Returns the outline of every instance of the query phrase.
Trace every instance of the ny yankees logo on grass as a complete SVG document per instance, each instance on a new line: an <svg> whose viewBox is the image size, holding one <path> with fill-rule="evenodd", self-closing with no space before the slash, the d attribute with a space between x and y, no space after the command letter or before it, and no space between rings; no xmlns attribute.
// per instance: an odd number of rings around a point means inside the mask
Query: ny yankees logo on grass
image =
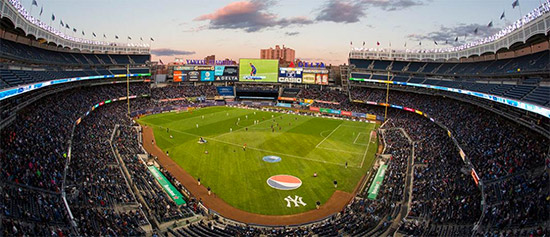
<svg viewBox="0 0 550 237"><path fill-rule="evenodd" d="M300 207L300 204L304 206L308 205L304 202L303 203L302 197L295 195L293 199L290 195L283 199L286 201L287 201L287 207L291 208L291 202L294 203L294 207Z"/></svg>

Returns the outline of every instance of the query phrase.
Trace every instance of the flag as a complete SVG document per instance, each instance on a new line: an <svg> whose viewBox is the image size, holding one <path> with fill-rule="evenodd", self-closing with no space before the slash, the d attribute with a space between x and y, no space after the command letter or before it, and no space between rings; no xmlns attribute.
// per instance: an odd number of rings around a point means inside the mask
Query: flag
<svg viewBox="0 0 550 237"><path fill-rule="evenodd" d="M159 61L162 65L164 64L160 58Z"/></svg>
<svg viewBox="0 0 550 237"><path fill-rule="evenodd" d="M389 43L389 47L391 47L392 46L390 41Z"/></svg>
<svg viewBox="0 0 550 237"><path fill-rule="evenodd" d="M477 34L478 32L478 28L477 28L474 30L474 34Z"/></svg>
<svg viewBox="0 0 550 237"><path fill-rule="evenodd" d="M116 35L115 34L115 39L119 39L120 38Z"/></svg>
<svg viewBox="0 0 550 237"><path fill-rule="evenodd" d="M128 40L132 40L132 39L129 35L128 38L127 36Z"/></svg>
<svg viewBox="0 0 550 237"><path fill-rule="evenodd" d="M140 37L140 40L143 41L142 37Z"/></svg>
<svg viewBox="0 0 550 237"><path fill-rule="evenodd" d="M106 38L106 36L107 35L103 34L104 38Z"/></svg>
<svg viewBox="0 0 550 237"><path fill-rule="evenodd" d="M404 47L408 46L407 45L407 43L405 41Z"/></svg>
<svg viewBox="0 0 550 237"><path fill-rule="evenodd" d="M85 33L86 32L82 31L82 35L85 35Z"/></svg>
<svg viewBox="0 0 550 237"><path fill-rule="evenodd" d="M68 29L70 29L70 26L67 24L65 24L65 27Z"/></svg>
<svg viewBox="0 0 550 237"><path fill-rule="evenodd" d="M32 5L37 6L38 6L37 3L37 2L38 1L34 0L32 1Z"/></svg>
<svg viewBox="0 0 550 237"><path fill-rule="evenodd" d="M363 46L365 46L365 41L363 41Z"/></svg>
<svg viewBox="0 0 550 237"><path fill-rule="evenodd" d="M155 40L151 37L150 40L153 41Z"/></svg>
<svg viewBox="0 0 550 237"><path fill-rule="evenodd" d="M489 28L493 26L493 22L492 21L486 26Z"/></svg>
<svg viewBox="0 0 550 237"><path fill-rule="evenodd" d="M378 40L376 44L377 44L378 47L380 44L380 42Z"/></svg>
<svg viewBox="0 0 550 237"><path fill-rule="evenodd" d="M75 28L73 28L73 32L77 32L77 29Z"/></svg>
<svg viewBox="0 0 550 237"><path fill-rule="evenodd" d="M352 45L352 41L350 41L350 45Z"/></svg>
<svg viewBox="0 0 550 237"><path fill-rule="evenodd" d="M41 16L43 12L43 6L41 6L41 10L40 11L39 16Z"/></svg>
<svg viewBox="0 0 550 237"><path fill-rule="evenodd" d="M435 45L439 45L438 44L435 40L434 43Z"/></svg>
<svg viewBox="0 0 550 237"><path fill-rule="evenodd" d="M458 35L455 39L455 42L459 41L458 40Z"/></svg>
<svg viewBox="0 0 550 237"><path fill-rule="evenodd" d="M60 20L60 25L63 26L64 26L64 24L62 20Z"/></svg>
<svg viewBox="0 0 550 237"><path fill-rule="evenodd" d="M445 44L448 44L448 40L447 41L446 39Z"/></svg>
<svg viewBox="0 0 550 237"><path fill-rule="evenodd" d="M55 15L53 13L51 19L53 21L55 21Z"/></svg>
<svg viewBox="0 0 550 237"><path fill-rule="evenodd" d="M96 36L95 32L92 32L93 37L97 37Z"/></svg>
<svg viewBox="0 0 550 237"><path fill-rule="evenodd" d="M421 45L421 41L420 40L419 45Z"/></svg>
<svg viewBox="0 0 550 237"><path fill-rule="evenodd" d="M501 21L504 17L505 19L505 11L503 11L500 17Z"/></svg>
<svg viewBox="0 0 550 237"><path fill-rule="evenodd" d="M519 6L519 0L516 0L512 3L512 7L515 8L517 6Z"/></svg>

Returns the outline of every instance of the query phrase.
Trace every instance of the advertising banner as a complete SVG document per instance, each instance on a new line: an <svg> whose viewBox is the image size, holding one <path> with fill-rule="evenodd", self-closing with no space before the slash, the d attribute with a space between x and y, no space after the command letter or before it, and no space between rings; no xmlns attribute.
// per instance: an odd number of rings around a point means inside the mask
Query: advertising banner
<svg viewBox="0 0 550 237"><path fill-rule="evenodd" d="M154 166L149 166L148 168L151 173L159 183L164 189L166 192L172 199L177 205L185 204L186 203L183 198L182 194L174 187L158 169Z"/></svg>
<svg viewBox="0 0 550 237"><path fill-rule="evenodd" d="M188 71L187 73L187 77L188 81L199 81L200 77L200 72L198 71Z"/></svg>
<svg viewBox="0 0 550 237"><path fill-rule="evenodd" d="M318 107L312 107L314 106L308 108L310 108L310 111L315 111L319 112L320 110L320 108Z"/></svg>
<svg viewBox="0 0 550 237"><path fill-rule="evenodd" d="M340 110L336 110L330 109L330 111L329 109L330 113L335 114L341 114L341 111Z"/></svg>
<svg viewBox="0 0 550 237"><path fill-rule="evenodd" d="M236 95L234 93L234 88L232 87L223 87L219 86L218 88L217 86L217 91L220 96L232 96Z"/></svg>
<svg viewBox="0 0 550 237"><path fill-rule="evenodd" d="M366 114L364 113L362 113L352 112L352 115L353 117L366 118Z"/></svg>
<svg viewBox="0 0 550 237"><path fill-rule="evenodd" d="M281 67L283 68L279 68L279 75L278 82L283 83L302 83L302 68L289 68Z"/></svg>
<svg viewBox="0 0 550 237"><path fill-rule="evenodd" d="M331 112L331 109L324 108L320 108L319 112L320 110L320 112L329 113Z"/></svg>
<svg viewBox="0 0 550 237"><path fill-rule="evenodd" d="M350 116L352 116L352 112L350 111L341 111L341 115Z"/></svg>
<svg viewBox="0 0 550 237"><path fill-rule="evenodd" d="M274 83L278 82L278 60L264 59L239 59L239 81L243 82L270 82Z"/></svg>
<svg viewBox="0 0 550 237"><path fill-rule="evenodd" d="M215 69L215 81L238 81L238 67L236 66L216 66Z"/></svg>
<svg viewBox="0 0 550 237"><path fill-rule="evenodd" d="M173 81L176 82L182 82L183 80L182 75L182 71L173 71Z"/></svg>
<svg viewBox="0 0 550 237"><path fill-rule="evenodd" d="M377 120L377 116L375 115L370 114L366 114L366 118L370 120Z"/></svg>
<svg viewBox="0 0 550 237"><path fill-rule="evenodd" d="M225 66L215 66L215 76L222 76L225 68Z"/></svg>
<svg viewBox="0 0 550 237"><path fill-rule="evenodd" d="M278 100L292 101L296 101L296 98L284 97L278 97Z"/></svg>
<svg viewBox="0 0 550 237"><path fill-rule="evenodd" d="M304 72L302 76L303 77L302 79L302 83L305 84L315 84L315 74L311 73L306 73Z"/></svg>
<svg viewBox="0 0 550 237"><path fill-rule="evenodd" d="M283 103L279 102L275 105L278 107L280 107L291 108L292 106L292 104L287 103Z"/></svg>
<svg viewBox="0 0 550 237"><path fill-rule="evenodd" d="M214 81L214 71L201 71L201 81Z"/></svg>
<svg viewBox="0 0 550 237"><path fill-rule="evenodd" d="M378 194L384 178L386 169L387 169L387 165L381 165L377 172L375 177L368 191L368 199L373 200L375 200Z"/></svg>

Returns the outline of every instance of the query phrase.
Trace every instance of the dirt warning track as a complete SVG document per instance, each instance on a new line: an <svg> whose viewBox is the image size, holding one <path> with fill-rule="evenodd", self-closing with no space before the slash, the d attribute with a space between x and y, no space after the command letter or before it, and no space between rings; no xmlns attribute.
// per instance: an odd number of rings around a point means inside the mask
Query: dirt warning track
<svg viewBox="0 0 550 237"><path fill-rule="evenodd" d="M152 155L158 157L159 162L162 167L170 172L186 189L190 191L195 198L202 199L203 204L208 208L213 210L222 216L226 218L245 223L252 224L277 226L284 225L294 225L317 221L340 211L351 201L355 194L353 194L337 190L333 194L325 204L321 205L320 209L312 210L303 213L288 215L265 215L247 212L236 208L230 205L213 193L209 196L207 190L203 185L199 186L196 180L188 173L171 159L158 147L150 142L155 140L152 127L143 126L143 147Z"/></svg>

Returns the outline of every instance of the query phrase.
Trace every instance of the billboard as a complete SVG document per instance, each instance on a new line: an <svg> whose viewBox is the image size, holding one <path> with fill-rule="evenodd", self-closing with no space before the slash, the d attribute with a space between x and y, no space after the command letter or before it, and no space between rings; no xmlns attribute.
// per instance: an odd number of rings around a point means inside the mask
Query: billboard
<svg viewBox="0 0 550 237"><path fill-rule="evenodd" d="M307 84L315 84L315 74L311 73L303 73L303 76L302 83Z"/></svg>
<svg viewBox="0 0 550 237"><path fill-rule="evenodd" d="M239 77L238 72L238 67L236 66L217 66L216 65L214 73L216 82L217 81L238 81Z"/></svg>
<svg viewBox="0 0 550 237"><path fill-rule="evenodd" d="M239 81L243 82L271 82L276 83L278 80L278 60L264 59L239 59Z"/></svg>
<svg viewBox="0 0 550 237"><path fill-rule="evenodd" d="M204 81L214 81L214 71L202 71L200 72L201 74L201 79L199 80Z"/></svg>
<svg viewBox="0 0 550 237"><path fill-rule="evenodd" d="M188 71L187 73L187 77L188 81L199 81L200 77L200 71Z"/></svg>
<svg viewBox="0 0 550 237"><path fill-rule="evenodd" d="M218 86L217 89L218 94L221 96L234 96L234 88L232 87L226 87Z"/></svg>
<svg viewBox="0 0 550 237"><path fill-rule="evenodd" d="M279 75L278 82L285 83L302 83L302 73L303 69L301 68L292 68L283 67L279 68Z"/></svg>
<svg viewBox="0 0 550 237"><path fill-rule="evenodd" d="M173 71L173 81L176 82L182 82L184 79L184 77L182 73L182 71Z"/></svg>

